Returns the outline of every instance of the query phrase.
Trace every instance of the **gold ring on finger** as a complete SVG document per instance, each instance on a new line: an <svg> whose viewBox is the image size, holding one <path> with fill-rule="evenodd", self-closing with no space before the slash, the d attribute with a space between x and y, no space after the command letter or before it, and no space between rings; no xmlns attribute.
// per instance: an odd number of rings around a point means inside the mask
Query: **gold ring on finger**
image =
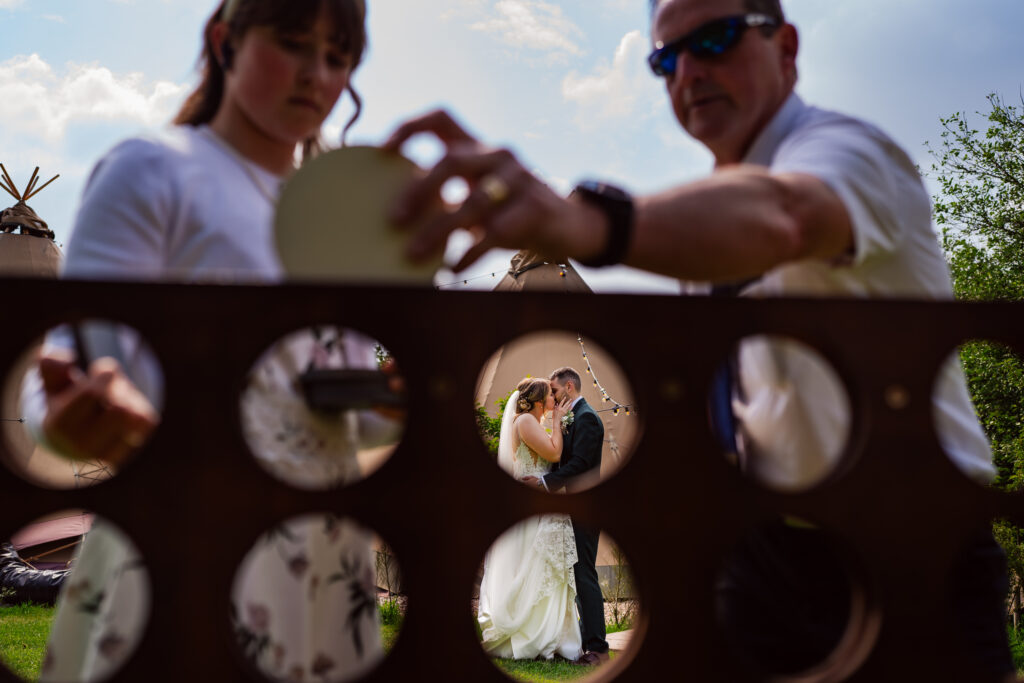
<svg viewBox="0 0 1024 683"><path fill-rule="evenodd" d="M487 198L492 205L498 205L506 201L510 194L510 188L507 182L494 174L483 177L480 181L479 186L481 191Z"/></svg>

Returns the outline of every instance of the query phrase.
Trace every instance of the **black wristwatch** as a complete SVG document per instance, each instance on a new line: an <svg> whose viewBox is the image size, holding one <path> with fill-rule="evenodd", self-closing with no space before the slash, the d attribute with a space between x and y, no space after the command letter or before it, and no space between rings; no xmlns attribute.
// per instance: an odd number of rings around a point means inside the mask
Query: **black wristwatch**
<svg viewBox="0 0 1024 683"><path fill-rule="evenodd" d="M599 209L607 216L609 228L608 240L603 250L596 256L588 260L580 260L581 264L590 267L600 267L614 265L622 262L626 257L633 230L634 216L634 206L632 196L618 187L595 181L583 181L575 187L570 197L577 197L582 201Z"/></svg>

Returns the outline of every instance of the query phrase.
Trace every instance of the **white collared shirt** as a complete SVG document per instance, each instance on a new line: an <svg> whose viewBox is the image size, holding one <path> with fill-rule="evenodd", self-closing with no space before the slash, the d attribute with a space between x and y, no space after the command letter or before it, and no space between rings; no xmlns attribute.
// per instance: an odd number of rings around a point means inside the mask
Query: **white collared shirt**
<svg viewBox="0 0 1024 683"><path fill-rule="evenodd" d="M762 297L794 296L881 297L945 300L953 298L950 276L931 222L931 202L913 162L890 138L874 126L851 117L806 105L795 93L791 95L750 147L743 162L771 168L772 173L799 173L814 176L828 185L842 200L853 226L853 250L838 260L811 259L779 265L746 290L743 296ZM815 480L830 469L845 443L849 417L842 394L831 388L818 367L793 346L770 343L761 339L743 343L739 358L744 401L733 400L744 438L753 443L756 454L748 463L764 481L784 486L798 486ZM940 369L934 403L939 442L962 472L981 483L989 483L995 474L988 442L974 412L960 363L953 357Z"/></svg>

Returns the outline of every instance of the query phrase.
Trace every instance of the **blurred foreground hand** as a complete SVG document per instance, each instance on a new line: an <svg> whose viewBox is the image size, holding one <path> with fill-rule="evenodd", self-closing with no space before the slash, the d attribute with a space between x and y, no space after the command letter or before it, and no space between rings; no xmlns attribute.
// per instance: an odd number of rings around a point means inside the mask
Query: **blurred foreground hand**
<svg viewBox="0 0 1024 683"><path fill-rule="evenodd" d="M39 369L46 397L47 412L42 424L43 433L50 447L66 457L84 460L98 460L118 466L143 444L159 422L159 416L148 400L125 375L117 361L111 358L100 358L91 363L86 373L80 369L69 352L54 351L40 358Z"/></svg>

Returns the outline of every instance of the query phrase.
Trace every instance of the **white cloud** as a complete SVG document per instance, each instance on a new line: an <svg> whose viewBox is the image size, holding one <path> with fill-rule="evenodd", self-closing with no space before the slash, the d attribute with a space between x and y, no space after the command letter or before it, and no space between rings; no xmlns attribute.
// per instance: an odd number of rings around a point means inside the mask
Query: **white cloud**
<svg viewBox="0 0 1024 683"><path fill-rule="evenodd" d="M551 188L557 193L563 195L568 195L574 185L569 179L548 174L542 168L533 168L529 171L540 180Z"/></svg>
<svg viewBox="0 0 1024 683"><path fill-rule="evenodd" d="M66 24L66 21L63 16L54 14L43 14L40 18L57 23Z"/></svg>
<svg viewBox="0 0 1024 683"><path fill-rule="evenodd" d="M10 9L18 6L22 4L24 0L0 0L0 9Z"/></svg>
<svg viewBox="0 0 1024 683"><path fill-rule="evenodd" d="M499 35L502 41L516 48L543 52L560 57L583 54L583 50L574 42L573 37L583 37L583 31L565 16L559 6L538 0L500 0L493 6L498 16L471 24L471 29Z"/></svg>
<svg viewBox="0 0 1024 683"><path fill-rule="evenodd" d="M19 56L0 63L0 100L4 105L0 112L0 123L6 132L32 135L54 143L63 138L69 126L79 122L133 122L147 126L156 126L167 122L186 94L187 86L164 81L147 84L142 73L115 74L103 66L68 63L61 74L35 54L29 56Z"/></svg>
<svg viewBox="0 0 1024 683"><path fill-rule="evenodd" d="M576 120L583 128L592 128L599 122L607 120L619 120L634 116L641 108L645 116L651 111L651 102L657 102L664 97L659 82L647 72L645 56L649 49L648 40L641 31L635 30L626 34L621 40L616 50L611 64L600 63L591 75L581 76L574 71L569 73L562 81L562 96L568 102L574 102L581 108Z"/></svg>

